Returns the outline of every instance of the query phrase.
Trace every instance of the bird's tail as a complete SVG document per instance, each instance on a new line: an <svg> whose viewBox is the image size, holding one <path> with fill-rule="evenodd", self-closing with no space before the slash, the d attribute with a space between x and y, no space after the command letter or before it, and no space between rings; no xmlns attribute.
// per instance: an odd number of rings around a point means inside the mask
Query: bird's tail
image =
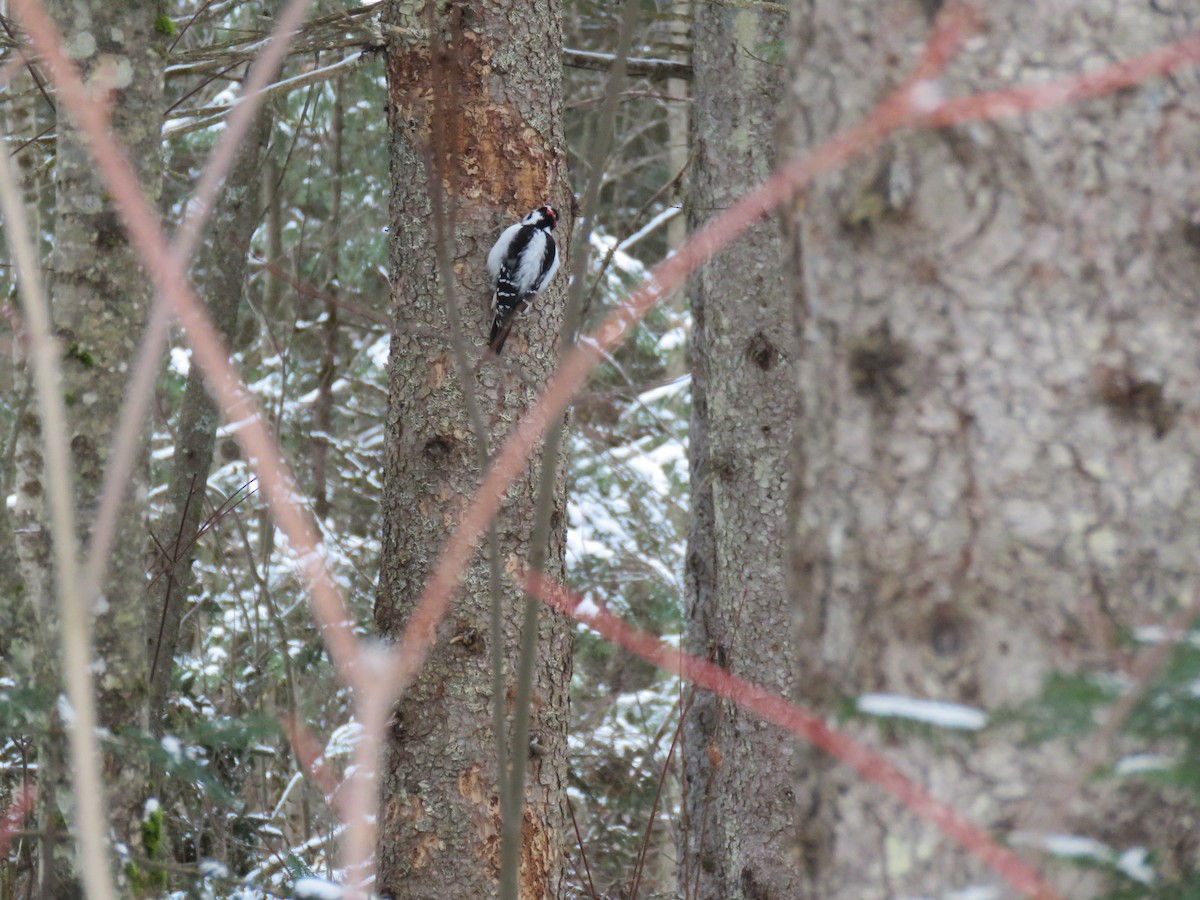
<svg viewBox="0 0 1200 900"><path fill-rule="evenodd" d="M527 306L526 302L522 302L507 310L502 307L496 312L491 331L488 347L495 355L500 355L517 317Z"/></svg>
<svg viewBox="0 0 1200 900"><path fill-rule="evenodd" d="M496 356L500 354L512 328L515 317L514 313L498 313L495 317L492 327L488 347Z"/></svg>

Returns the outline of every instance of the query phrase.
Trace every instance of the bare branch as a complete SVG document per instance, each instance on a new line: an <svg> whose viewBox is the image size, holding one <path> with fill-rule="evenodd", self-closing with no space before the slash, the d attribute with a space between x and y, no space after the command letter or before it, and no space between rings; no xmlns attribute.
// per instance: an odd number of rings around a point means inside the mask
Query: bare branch
<svg viewBox="0 0 1200 900"><path fill-rule="evenodd" d="M673 79L691 80L693 72L691 64L667 59L629 57L623 60L629 77L643 77L653 81ZM615 65L619 57L613 54L563 48L563 64L568 67L607 72Z"/></svg>

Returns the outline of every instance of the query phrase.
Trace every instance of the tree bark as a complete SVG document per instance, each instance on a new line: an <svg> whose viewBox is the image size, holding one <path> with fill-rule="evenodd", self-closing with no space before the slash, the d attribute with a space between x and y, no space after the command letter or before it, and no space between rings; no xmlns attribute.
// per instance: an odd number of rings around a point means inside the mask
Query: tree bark
<svg viewBox="0 0 1200 900"><path fill-rule="evenodd" d="M810 189L797 214L797 311L803 342L793 572L803 609L800 687L807 704L828 712L867 692L892 692L997 711L1031 699L1052 671L1119 668L1117 635L1137 624L1165 619L1173 600L1190 594L1200 542L1200 506L1195 502L1194 362L1200 350L1194 299L1200 264L1194 236L1200 201L1196 74L1190 71L1112 96L1020 118L902 135ZM1192 871L1198 862L1194 804L1164 791L1106 778L1053 811L1045 801L1074 776L1075 752L1063 744L1018 746L1011 731L993 727L970 739L889 731L886 753L899 767L1001 838L1060 816L1057 830L1094 837L1119 851L1146 846L1164 876ZM957 846L841 767L801 785L821 898L936 895L996 880ZM797 1L791 139L800 150L859 120L904 76L931 27L919 3L834 3ZM1165 44L1196 28L1196 17L1124 2L1052 19L1029 15L1029 4L1005 0L987 5L982 35L939 83L947 96L1070 75ZM1097 896L1116 885L1103 871L1064 866L1053 872L1066 896ZM878 730L859 721L853 730L878 745Z"/></svg>
<svg viewBox="0 0 1200 900"><path fill-rule="evenodd" d="M29 66L12 71L7 87L12 99L3 106L4 129L10 152L27 143L15 157L31 240L39 250L47 246L48 197L52 197L50 155L34 140L42 129L53 122L54 111L37 87L45 82L39 71ZM33 610L27 601L16 545L16 517L6 502L0 505L0 672L19 684L32 685L34 676L34 649L37 645L37 625ZM14 364L0 371L0 394L3 398L6 426L0 437L0 497L15 494L17 474L16 460L19 428L6 423L19 423L27 412L33 392L25 373L22 324L15 310L17 305L15 279L9 279L3 296ZM6 265L12 265L7 243L0 242ZM0 11L7 17L11 15L6 3L0 3Z"/></svg>
<svg viewBox="0 0 1200 900"><path fill-rule="evenodd" d="M130 360L136 355L150 292L149 282L134 253L106 189L100 183L84 137L71 122L60 115L57 132L54 232L50 287L53 321L62 349L63 387L67 408L75 506L83 543L90 538L113 430L124 395ZM113 834L130 848L141 848L140 822L148 772L145 760L129 750L147 726L149 664L145 652L147 535L146 531L147 447L143 440L120 517L94 625L98 722L117 738L105 746L104 775L109 790ZM130 158L148 201L155 203L161 187L160 141L164 36L155 31L155 8L132 2L60 2L48 3L71 55L86 77L99 71L93 90L109 90L112 131ZM59 691L57 608L46 511L38 411L31 409L23 416L17 458L17 504L18 550L28 598L38 616L40 633L36 648L43 687L54 697ZM39 757L48 765L40 772L43 842L43 896L67 897L73 889L64 880L68 873L55 863L51 833L57 830L59 814L70 820L64 772L51 764L62 757L56 748L43 744ZM56 725L49 727L49 742L63 739Z"/></svg>
<svg viewBox="0 0 1200 900"><path fill-rule="evenodd" d="M693 507L687 563L687 650L783 695L793 693L796 662L789 624L793 619L793 597L786 588L787 509L793 424L799 411L795 372L797 348L785 275L787 253L777 222L764 220L696 274L691 281L693 400L689 445ZM680 894L690 898L788 898L802 896L801 868L797 864L793 774L795 739L709 693L697 693L684 722L685 826L681 831ZM693 25L693 160L688 204L695 227L766 177L776 165L774 134L786 70L763 59L786 33L786 15L768 5L696 3Z"/></svg>
<svg viewBox="0 0 1200 900"><path fill-rule="evenodd" d="M477 442L467 413L464 389L477 395L493 449L525 411L556 364L565 278L537 298L531 313L517 324L501 362L483 359L464 385L455 364L446 295L439 284L432 184L454 214L449 250L470 359L478 362L491 320L484 260L501 228L547 201L565 214L555 235L564 258L570 234L571 198L565 175L560 79L561 7L545 1L439 8L436 30L448 44L433 56L427 46L392 45L388 53L388 110L392 136L391 263L395 322L390 357L381 578L375 613L381 634L399 637L433 563L480 479ZM488 569L480 552L468 564L460 595L438 631L437 641L420 676L396 707L385 759L378 856L380 893L391 896L451 897L495 895L500 862L500 814L496 739L492 725ZM529 756L520 871L521 897L560 897L571 636L567 622L543 610L539 622L539 642L530 746L510 749ZM529 557L539 465L537 454L505 496L499 527L500 554L507 571ZM506 706L512 703L522 603L520 591L506 583L501 601ZM554 578L563 575L564 492L561 466L545 568ZM403 20L401 3L387 9L393 22L427 28L428 21Z"/></svg>

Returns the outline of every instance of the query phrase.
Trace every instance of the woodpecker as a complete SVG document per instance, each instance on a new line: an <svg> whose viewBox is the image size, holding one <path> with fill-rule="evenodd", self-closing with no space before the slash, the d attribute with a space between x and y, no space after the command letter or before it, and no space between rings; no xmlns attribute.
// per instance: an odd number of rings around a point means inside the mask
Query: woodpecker
<svg viewBox="0 0 1200 900"><path fill-rule="evenodd" d="M560 265L556 242L551 234L558 220L558 213L551 206L541 206L516 223L506 228L488 254L487 266L494 290L492 305L495 316L489 341L489 349L499 355L511 330L515 316L526 311L530 300L549 283Z"/></svg>

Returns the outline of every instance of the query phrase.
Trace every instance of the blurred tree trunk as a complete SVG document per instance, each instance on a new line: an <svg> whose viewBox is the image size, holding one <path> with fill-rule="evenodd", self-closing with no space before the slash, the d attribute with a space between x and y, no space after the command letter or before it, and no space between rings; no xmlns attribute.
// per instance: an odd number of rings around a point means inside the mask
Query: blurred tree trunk
<svg viewBox="0 0 1200 900"><path fill-rule="evenodd" d="M1055 670L1119 669L1118 636L1138 623L1160 621L1192 588L1200 551L1195 376L1200 340L1195 300L1200 268L1195 235L1200 208L1200 101L1194 69L1110 97L1000 122L903 135L811 189L797 213L797 310L803 338L794 572L803 609L799 687L807 704L827 712L866 692L892 692L997 711L1031 699ZM1058 819L1057 830L1098 839L1118 851L1145 846L1163 874L1179 876L1197 865L1196 808L1170 793L1097 779L1075 801L1050 810L1057 789L1073 777L1076 753L1063 744L1021 745L997 726L971 739L888 730L887 756L1000 838ZM996 879L939 833L838 766L800 784L821 898L940 895ZM861 119L906 73L931 26L919 3L796 3L792 140L800 150ZM1141 4L1116 4L1053 20L1028 15L1028 4L1005 0L986 6L984 38L951 67L940 89L951 95L1069 75L1167 43L1200 23ZM1096 896L1117 885L1102 872L1072 867L1056 876L1065 896ZM855 726L878 745L878 728Z"/></svg>
<svg viewBox="0 0 1200 900"><path fill-rule="evenodd" d="M470 360L477 363L490 325L484 259L501 228L547 201L565 213L556 234L562 254L570 237L571 199L565 173L561 110L559 5L507 2L483 7L451 4L436 24L447 45L432 58L428 47L394 43L388 54L389 121L392 129L391 265L395 322L389 364L390 393L383 507L385 522L376 622L389 639L401 635L427 575L480 479L477 446L452 348L446 295L439 283L428 160L440 159L438 189L456 218L447 242ZM396 708L385 760L377 890L386 895L432 898L495 895L500 859L500 820L496 741L492 726L488 570L482 551L470 561L459 597L438 631L438 640L423 671ZM511 748L529 756L520 874L521 897L560 896L571 633L564 620L542 611L531 736L537 747ZM477 395L493 449L528 407L555 364L565 279L560 279L515 328L501 362L485 359L464 387ZM508 568L529 557L539 465L537 454L506 495L499 528L501 558ZM502 604L506 704L511 703L522 604L520 591L505 583ZM562 577L565 497L561 486L555 500L546 567L552 577ZM394 25L425 30L428 20L404 18L403 4L392 3L386 15Z"/></svg>
<svg viewBox="0 0 1200 900"><path fill-rule="evenodd" d="M789 696L794 687L793 597L786 589L785 553L793 423L799 412L795 375L796 349L791 305L784 277L786 246L776 221L758 222L740 241L710 262L691 280L693 391L690 454L693 507L687 564L687 649L747 679ZM697 693L684 724L685 826L681 831L680 893L690 898L779 898L800 896L801 882L796 856L793 773L796 740L710 693ZM693 159L689 200L694 225L699 225L767 176L775 166L775 126L786 70L769 59L778 57L788 18L775 4L696 4L693 25L694 106Z"/></svg>
<svg viewBox="0 0 1200 900"><path fill-rule="evenodd" d="M38 88L44 85L41 74L30 66L13 70L7 88L10 99L3 107L4 131L11 153L21 148L15 159L28 224L37 252L47 248L46 233L51 191L51 155L34 139L54 121L54 110ZM24 585L16 547L16 518L6 502L0 505L0 676L9 676L18 684L31 684L33 676L32 650L37 646L35 613L24 595ZM21 324L15 310L19 307L16 278L6 278L5 295L0 298L7 315L6 331L12 332L11 356L15 364L0 371L0 397L4 397L4 425L0 437L0 496L7 497L16 492L18 425L31 402L32 388L24 373ZM7 243L0 241L0 250L7 265L12 264ZM11 785L0 783L0 803L6 803L10 797L2 791ZM0 15L11 16L8 4L0 1ZM44 252L38 252L38 259L45 259Z"/></svg>
<svg viewBox="0 0 1200 900"><path fill-rule="evenodd" d="M150 288L106 189L101 185L85 139L64 115L57 120L54 235L50 285L53 322L61 347L75 502L83 542L89 540L118 413L144 324ZM143 440L123 506L94 623L98 721L114 738L105 744L104 772L112 814L112 835L137 853L142 846L140 823L148 773L145 759L132 750L145 734L148 721L149 667L144 640L147 619L146 444ZM155 9L136 2L58 2L47 4L85 77L103 65L114 85L110 93L112 130L131 160L147 200L154 205L161 188L162 58L166 37L155 31ZM18 549L28 599L38 615L40 635L34 652L43 687L52 697L61 690L56 597L51 559L38 412L32 408L23 416L16 463ZM59 866L53 852L53 834L61 829L60 815L71 822L70 797L61 768L61 748L43 745L40 752L43 847L43 897L71 897L68 866ZM50 743L63 740L59 725L52 725Z"/></svg>

